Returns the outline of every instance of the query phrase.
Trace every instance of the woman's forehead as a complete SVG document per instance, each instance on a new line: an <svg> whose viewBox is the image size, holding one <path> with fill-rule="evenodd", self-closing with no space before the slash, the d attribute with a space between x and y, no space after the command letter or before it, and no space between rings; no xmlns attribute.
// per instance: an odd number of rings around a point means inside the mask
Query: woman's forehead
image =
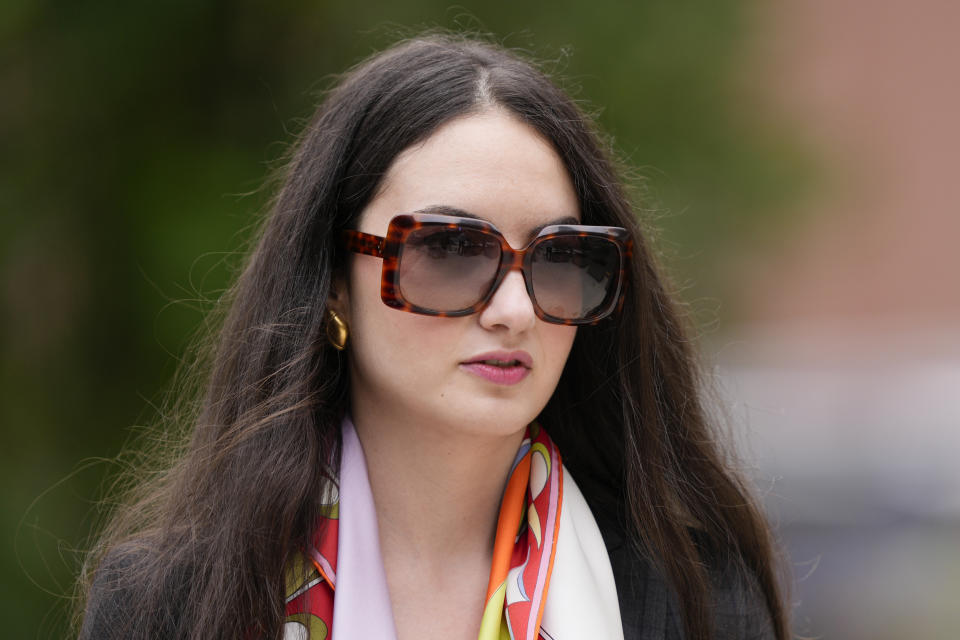
<svg viewBox="0 0 960 640"><path fill-rule="evenodd" d="M511 241L526 238L531 231L561 220L569 224L580 220L579 202L567 169L551 145L531 127L511 116L496 112L460 118L444 125L424 141L401 153L388 170L380 190L361 216L360 228L369 233L382 234L391 218L400 213L426 212L477 218L491 222Z"/></svg>

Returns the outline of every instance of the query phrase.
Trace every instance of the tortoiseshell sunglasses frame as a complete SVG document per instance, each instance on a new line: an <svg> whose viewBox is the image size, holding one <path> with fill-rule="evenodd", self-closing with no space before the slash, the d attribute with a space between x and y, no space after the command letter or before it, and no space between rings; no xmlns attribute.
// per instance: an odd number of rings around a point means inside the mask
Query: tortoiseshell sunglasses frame
<svg viewBox="0 0 960 640"><path fill-rule="evenodd" d="M443 317L459 317L477 313L485 307L510 271L520 270L536 315L546 322L565 325L595 324L622 307L627 273L626 269L632 255L632 242L626 229L619 227L576 225L553 225L546 227L522 249L513 249L493 223L478 219L436 214L414 214L399 214L390 220L386 238L354 230L343 230L342 235L345 246L349 251L382 258L381 299L386 305L396 309L424 315ZM416 305L404 299L399 285L399 265L403 247L409 233L427 227L435 227L439 229L481 231L499 241L501 252L499 265L489 289L479 301L467 308L451 311L442 311ZM593 237L608 240L618 248L619 267L615 285L594 313L583 318L567 319L552 315L543 310L537 302L533 289L532 274L533 250L537 244L555 237Z"/></svg>

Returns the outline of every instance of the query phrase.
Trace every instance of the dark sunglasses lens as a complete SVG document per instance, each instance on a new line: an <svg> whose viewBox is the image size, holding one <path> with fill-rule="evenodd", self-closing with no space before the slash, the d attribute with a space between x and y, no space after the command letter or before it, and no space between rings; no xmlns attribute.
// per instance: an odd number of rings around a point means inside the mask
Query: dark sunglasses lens
<svg viewBox="0 0 960 640"><path fill-rule="evenodd" d="M410 231L400 254L397 280L403 297L407 302L433 311L454 312L469 308L486 295L496 275L500 260L501 246L495 237L482 231L429 226Z"/></svg>
<svg viewBox="0 0 960 640"><path fill-rule="evenodd" d="M610 299L615 292L620 274L620 255L618 247L613 241L601 237L572 235L549 238L536 245L532 263L532 276L534 296L541 309L552 316L566 320L577 320L592 317L610 304Z"/></svg>

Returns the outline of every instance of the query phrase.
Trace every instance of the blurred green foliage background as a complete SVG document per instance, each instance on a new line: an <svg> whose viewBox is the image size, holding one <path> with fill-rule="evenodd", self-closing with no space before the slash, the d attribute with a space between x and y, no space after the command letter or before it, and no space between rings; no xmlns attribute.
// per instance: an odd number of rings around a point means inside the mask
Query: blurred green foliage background
<svg viewBox="0 0 960 640"><path fill-rule="evenodd" d="M189 337L230 277L230 267L268 195L258 188L336 73L403 36L429 26L485 32L501 43L529 50L592 110L644 185L644 210L662 231L659 244L693 309L706 308L706 322L736 318L736 289L715 266L782 225L782 203L802 193L813 172L797 144L754 110L746 51L753 5L745 0L676 0L672 2L589 2L449 4L435 0L340 2L165 1L145 2L6 0L0 4L0 244L2 328L0 420L2 424L0 602L5 638L62 637L69 634L65 614L83 550L97 524L95 504L119 468L114 458L140 425L149 424Z"/></svg>

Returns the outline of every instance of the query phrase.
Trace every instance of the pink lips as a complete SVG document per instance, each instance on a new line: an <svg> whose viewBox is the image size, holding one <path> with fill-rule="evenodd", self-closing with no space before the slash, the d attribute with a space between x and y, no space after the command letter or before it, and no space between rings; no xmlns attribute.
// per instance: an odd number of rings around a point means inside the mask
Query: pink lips
<svg viewBox="0 0 960 640"><path fill-rule="evenodd" d="M532 357L525 351L497 351L480 354L459 365L469 372L496 384L505 385L513 385L518 383L528 375L532 364ZM484 361L496 361L500 363L513 363L508 365L492 364Z"/></svg>

